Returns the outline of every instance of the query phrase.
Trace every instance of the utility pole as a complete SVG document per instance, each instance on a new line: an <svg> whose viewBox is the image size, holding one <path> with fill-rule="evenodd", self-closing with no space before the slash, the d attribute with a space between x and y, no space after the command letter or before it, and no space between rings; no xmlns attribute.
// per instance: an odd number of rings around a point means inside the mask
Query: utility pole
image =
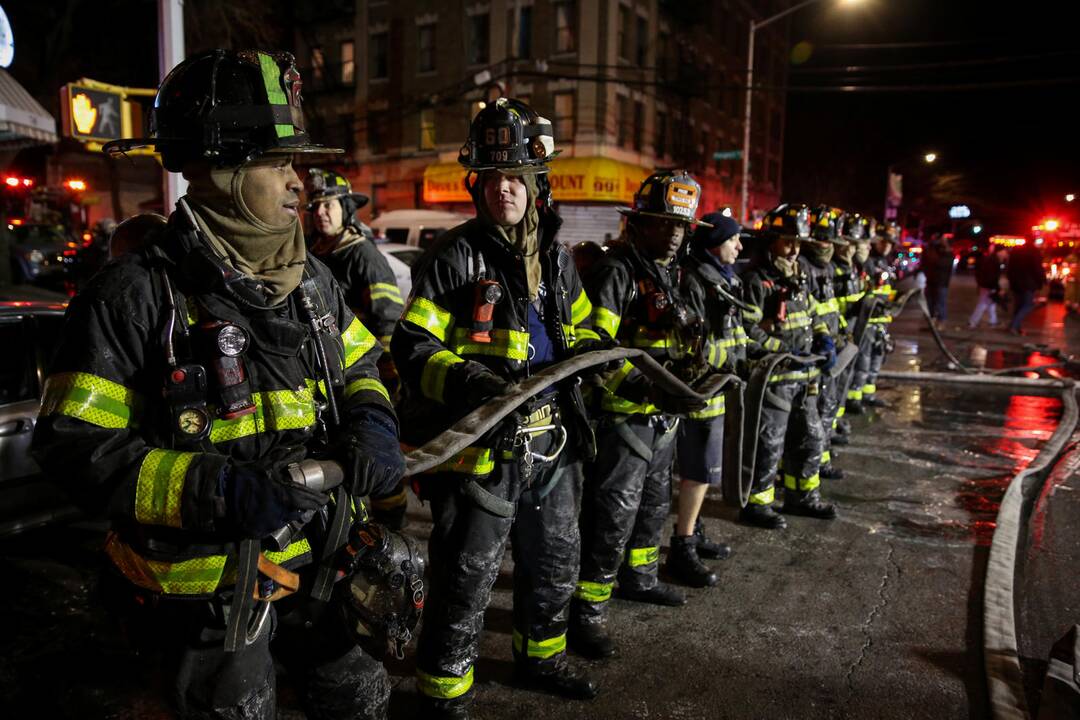
<svg viewBox="0 0 1080 720"><path fill-rule="evenodd" d="M158 0L158 12L159 64L160 76L162 81L170 70L185 59L184 25L182 0ZM187 182L179 173L171 173L163 169L163 214L169 216L177 201L187 191Z"/></svg>

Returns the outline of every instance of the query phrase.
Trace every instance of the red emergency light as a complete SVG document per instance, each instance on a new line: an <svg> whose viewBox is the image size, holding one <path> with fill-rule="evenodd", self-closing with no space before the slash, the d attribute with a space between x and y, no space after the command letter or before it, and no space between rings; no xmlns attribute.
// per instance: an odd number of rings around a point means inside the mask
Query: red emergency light
<svg viewBox="0 0 1080 720"><path fill-rule="evenodd" d="M4 179L4 184L11 188L17 188L22 187L29 188L33 186L35 181L31 178L12 176L6 176Z"/></svg>
<svg viewBox="0 0 1080 720"><path fill-rule="evenodd" d="M87 190L87 184L84 180L72 178L74 179L69 179L64 182L64 186L73 191L80 192Z"/></svg>

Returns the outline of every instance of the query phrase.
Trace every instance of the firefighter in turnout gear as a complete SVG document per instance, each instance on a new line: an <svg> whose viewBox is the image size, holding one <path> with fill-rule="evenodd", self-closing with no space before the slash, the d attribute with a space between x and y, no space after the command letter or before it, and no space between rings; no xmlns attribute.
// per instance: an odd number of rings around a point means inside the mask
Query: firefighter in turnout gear
<svg viewBox="0 0 1080 720"><path fill-rule="evenodd" d="M386 259L374 244L370 229L361 223L355 213L368 203L368 196L353 192L347 179L335 172L311 167L305 182L305 194L314 229L309 238L309 251L329 268L342 290L346 303L363 324L375 334L385 352L379 359L380 377L393 398L397 393L397 374L388 351L390 337L403 309L403 301L393 273ZM388 496L371 498L371 511L375 519L393 529L400 529L404 525L407 500L404 484L390 490Z"/></svg>
<svg viewBox="0 0 1080 720"><path fill-rule="evenodd" d="M864 406L881 406L885 403L876 396L876 380L884 360L891 346L891 337L887 329L892 321L891 302L895 295L894 284L897 276L891 262L894 242L892 229L877 225L871 222L872 231L869 256L862 267L867 281L867 294L877 300L869 321L868 338L868 351L860 358L861 402Z"/></svg>
<svg viewBox="0 0 1080 720"><path fill-rule="evenodd" d="M160 658L167 694L180 717L275 717L275 662L281 662L299 683L299 696L311 718L385 718L391 685L381 663L362 650L345 624L336 558L354 513L363 514L362 496L398 482L404 471L394 410L377 374L378 341L347 307L328 269L307 254L297 212L302 185L292 168L292 154L336 152L311 143L303 128L299 75L288 53L214 50L192 57L172 70L160 86L150 119L152 138L110 142L107 152L152 144L161 153L165 169L183 172L191 185L170 218L133 244L140 247L106 266L71 303L56 356L47 379L32 448L38 461L91 510L112 517L101 589L144 658ZM343 484L325 493L297 483L296 469L313 464L312 456L344 471Z"/></svg>
<svg viewBox="0 0 1080 720"><path fill-rule="evenodd" d="M834 270L834 294L837 300L842 325L849 336L855 330L865 290L864 278L855 258L857 245L863 236L864 227L857 214L842 214L838 223L838 233L845 243L837 245L833 258ZM860 360L857 354L837 379L837 408L832 426L831 445L844 445L848 443L849 426L844 417L846 413L846 403L850 397L852 383ZM856 343L861 338L849 338ZM830 431L830 425L825 425L826 431Z"/></svg>
<svg viewBox="0 0 1080 720"><path fill-rule="evenodd" d="M682 287L688 306L703 320L705 333L701 351L708 366L720 372L745 374L749 338L743 325L741 307L742 286L733 266L742 248L740 238L741 228L735 220L720 213L712 213L701 218L712 227L699 226L689 240L689 251L683 259ZM677 519L665 568L672 576L693 587L713 586L717 581L716 576L701 559L725 559L730 553L730 546L710 540L705 534L700 512L708 487L720 487L723 467L725 409L723 395L717 395L704 410L691 413L681 424L677 441L677 458L680 481Z"/></svg>
<svg viewBox="0 0 1080 720"><path fill-rule="evenodd" d="M862 298L855 312L862 312L862 308L868 303L877 302L866 269L871 252L871 241L876 229L876 222L868 216L854 215L848 242L854 243L855 247L852 259L852 268L857 271L862 284ZM846 410L847 414L861 415L864 411L863 400L863 391L869 371L872 345L878 331L874 328L867 328L861 344L855 370L847 392Z"/></svg>
<svg viewBox="0 0 1080 720"><path fill-rule="evenodd" d="M554 238L560 221L551 208L546 172L554 151L551 124L522 102L502 98L477 113L458 160L470 171L466 181L479 216L442 236L416 271L412 296L390 344L403 384L402 419L405 442L419 446L492 397L506 393L513 384L552 363L601 344L590 326L592 307L582 287L569 251ZM483 619L509 538L514 562L513 652L518 680L536 689L582 700L596 696L596 685L569 665L565 652L567 612L576 577L580 542L577 521L583 476L582 460L594 452L580 389L573 381L555 385L520 407L516 416L415 484L422 499L431 503L434 526L429 544L431 587L417 658L418 686L424 700L424 717L466 717Z"/></svg>
<svg viewBox="0 0 1080 720"><path fill-rule="evenodd" d="M827 206L819 206L812 209L809 215L812 241L805 243L798 259L802 273L806 276L810 293L816 302L813 328L815 333L827 335L832 341L835 350L839 351L847 343L847 322L840 310L839 302L835 292L835 277L838 270L833 258L837 248L848 245L838 232L845 216L841 210ZM843 479L843 471L832 464L831 439L841 400L840 377L825 372L820 379L818 406L823 428L824 442L819 473L821 479Z"/></svg>
<svg viewBox="0 0 1080 720"><path fill-rule="evenodd" d="M770 375L758 432L754 474L748 505L740 511L739 519L744 523L771 529L786 528L786 520L772 509L775 495L774 483L778 470L782 469L784 489L783 513L826 519L836 518L836 508L821 500L819 466L824 443L823 432L817 406L821 369L814 361L780 363ZM808 209L802 205L782 205L765 215L760 242L768 245L759 248L755 263L744 276L745 299L752 312L745 316L749 325L763 331L769 336L762 344L766 351L788 353L795 356L824 355L824 368L829 369L836 356L834 343L816 322L816 303L798 261L800 244L810 239Z"/></svg>
<svg viewBox="0 0 1080 720"><path fill-rule="evenodd" d="M699 402L687 407L658 391L628 361L608 376L592 397L600 412L596 431L598 453L586 485L581 512L582 543L581 570L571 609L570 644L576 652L592 658L610 656L615 648L606 628L607 609L617 575L621 597L675 607L686 602L682 592L658 581L659 544L670 503L672 466L680 414L704 409ZM680 290L678 255L688 228L693 224L700 197L699 183L683 171L656 172L642 183L628 211L624 237L613 243L587 278L587 292L593 303L593 327L601 337L643 350L681 374L701 362L702 323L690 313Z"/></svg>

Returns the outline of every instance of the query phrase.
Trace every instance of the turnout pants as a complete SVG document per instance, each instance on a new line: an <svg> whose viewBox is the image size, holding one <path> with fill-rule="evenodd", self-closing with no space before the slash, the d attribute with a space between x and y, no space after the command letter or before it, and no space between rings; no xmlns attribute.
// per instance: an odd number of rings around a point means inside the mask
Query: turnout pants
<svg viewBox="0 0 1080 720"><path fill-rule="evenodd" d="M610 415L602 421L596 432L598 453L585 488L580 522L582 542L580 578L574 595L575 610L585 622L602 620L617 576L621 586L634 589L650 589L658 584L659 544L671 501L671 477L678 421L665 415Z"/></svg>
<svg viewBox="0 0 1080 720"><path fill-rule="evenodd" d="M442 473L424 479L424 497L430 500L434 525L429 544L430 583L417 659L418 688L425 696L443 700L457 699L470 691L484 616L502 562L507 541L511 538L513 562L513 648L516 661L541 672L564 660L568 607L577 577L580 538L577 522L581 497L582 469L571 442L554 463L534 465L530 482L523 477L518 460L498 459L491 474L467 480L514 508L512 516L504 517L482 507L462 489L462 474ZM549 432L533 440L532 450L546 454L553 449L555 433Z"/></svg>
<svg viewBox="0 0 1080 720"><path fill-rule="evenodd" d="M881 324L873 323L866 330L866 336L861 347L859 356L853 361L856 366L847 394L847 399L861 401L866 397L873 397L876 392L876 380L882 366L885 356L885 329Z"/></svg>
<svg viewBox="0 0 1080 720"><path fill-rule="evenodd" d="M800 381L796 380L770 384L765 396L756 449L755 470L749 503L760 505L771 505L775 499L774 481L782 462L786 497L800 497L820 487L819 469L825 440L824 432L818 410L818 380Z"/></svg>
<svg viewBox="0 0 1080 720"><path fill-rule="evenodd" d="M180 719L271 720L276 717L276 688L275 661L284 666L308 717L318 720L348 719L363 720L386 720L391 687L382 663L357 646L339 608L343 586L336 589L329 604L295 596L273 603L267 623L256 641L229 654L223 651L229 607L227 595L205 600L153 600L108 568L103 574L101 588L105 602L118 617L142 658L154 658L141 664L148 670L160 671L157 679Z"/></svg>
<svg viewBox="0 0 1080 720"><path fill-rule="evenodd" d="M825 466L831 463L831 440L833 432L836 428L838 419L845 414L844 400L849 383L852 377L859 358L855 357L844 371L835 377L831 377L826 374L822 375L818 403L818 408L823 434L821 465Z"/></svg>

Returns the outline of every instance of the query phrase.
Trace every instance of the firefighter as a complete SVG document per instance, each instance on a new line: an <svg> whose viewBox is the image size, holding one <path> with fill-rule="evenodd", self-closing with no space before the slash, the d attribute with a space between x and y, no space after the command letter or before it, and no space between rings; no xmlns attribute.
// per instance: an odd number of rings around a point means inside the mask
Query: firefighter
<svg viewBox="0 0 1080 720"><path fill-rule="evenodd" d="M825 519L836 518L835 506L821 500L819 467L824 440L817 404L821 370L812 360L780 364L770 375L761 413L750 498L747 506L740 511L739 518L743 523L770 529L784 529L787 521L773 509L775 477L782 464L784 489L783 513ZM755 264L744 274L745 298L752 311L744 316L751 329L764 331L769 337L762 343L766 351L788 353L796 356L823 355L826 371L835 360L836 354L832 337L814 328L816 303L798 261L800 244L810 239L809 210L803 205L783 204L766 214Z"/></svg>
<svg viewBox="0 0 1080 720"><path fill-rule="evenodd" d="M868 296L873 296L877 301L869 319L868 340L868 352L862 355L860 369L864 372L861 376L861 402L862 406L879 407L886 404L876 396L876 381L885 357L891 349L892 341L887 328L892 321L890 301L896 296L893 285L896 278L892 260L895 232L892 226L887 228L870 221L870 254L862 266L866 279Z"/></svg>
<svg viewBox="0 0 1080 720"><path fill-rule="evenodd" d="M329 268L342 289L346 303L354 313L376 336L385 352L379 359L380 377L393 398L397 395L397 374L388 351L390 337L403 309L403 302L394 274L385 258L376 246L370 229L360 221L355 213L368 203L368 196L353 192L348 180L334 171L311 168L305 182L307 209L311 214L314 228L309 238L309 251ZM371 498L372 515L378 521L394 529L404 527L407 502L406 490L402 484L390 490L388 496Z"/></svg>
<svg viewBox="0 0 1080 720"><path fill-rule="evenodd" d="M861 301L865 293L864 278L855 258L857 246L863 237L864 226L857 214L844 213L838 220L838 234L845 242L837 246L833 260L835 268L833 282L842 325L852 342L860 342L861 338L850 336L856 329L861 308ZM835 422L830 440L832 445L846 445L849 441L850 428L845 418L846 402L850 402L853 380L857 372L859 360L858 354L837 380L837 406ZM857 397L861 398L861 389Z"/></svg>
<svg viewBox="0 0 1080 720"><path fill-rule="evenodd" d="M853 270L857 272L861 282L863 296L858 306L857 312L861 312L866 303L876 302L866 268L871 252L871 241L876 229L876 222L868 216L856 215L851 230L850 241L856 245L851 264ZM869 372L873 341L877 334L877 328L867 327L860 346L859 355L856 360L856 367L849 385L846 404L846 414L859 415L864 413L863 391Z"/></svg>
<svg viewBox="0 0 1080 720"><path fill-rule="evenodd" d="M801 272L806 276L809 290L815 301L814 332L827 335L839 351L847 342L847 321L841 313L835 290L837 267L834 263L834 253L839 247L848 245L838 232L845 216L842 210L828 206L817 206L810 211L811 238L798 257ZM824 442L819 473L821 479L835 480L844 478L843 471L832 463L831 440L841 402L840 377L827 373L821 377L818 407L823 429Z"/></svg>
<svg viewBox="0 0 1080 720"><path fill-rule="evenodd" d="M106 266L71 304L46 386L32 447L38 462L91 510L111 515L102 588L144 657L159 657L179 717L275 717L275 662L289 668L309 718L385 718L391 686L380 662L362 651L337 610L342 599L333 557L344 541L332 529L349 526L350 506L371 491L398 483L404 471L395 414L377 372L378 341L341 301L338 287L327 268L307 254L298 216L301 183L292 167L293 154L339 152L312 144L303 127L299 74L289 53L213 50L191 57L170 71L159 88L150 120L153 137L110 142L109 151L154 145L167 171L182 172L191 185L166 224L125 246L138 248ZM332 497L292 481L298 462L310 456L336 461L346 476Z"/></svg>
<svg viewBox="0 0 1080 720"><path fill-rule="evenodd" d="M590 326L592 307L582 287L570 253L554 236L561 222L551 207L547 164L555 155L551 123L520 101L501 98L477 113L459 157L478 216L443 235L416 271L411 299L391 341L391 350L403 381L403 439L414 446L426 442L456 420L540 369L600 343ZM569 664L565 653L567 610L576 577L579 549L577 519L582 483L582 460L594 451L578 384L564 381L519 407L516 416L415 484L421 498L431 503L434 526L429 544L431 587L417 658L417 677L426 717L466 717L483 619L509 538L514 560L513 652L518 679L528 687L572 698L589 699L597 694L596 684Z"/></svg>
<svg viewBox="0 0 1080 720"><path fill-rule="evenodd" d="M596 434L598 453L590 471L581 511L582 544L580 576L571 609L570 643L576 652L593 659L612 655L615 647L606 627L607 609L617 575L622 598L670 606L686 604L684 593L658 580L660 537L670 504L672 466L680 414L703 409L700 403L681 403L652 386L628 360L606 378L602 388L593 398L600 408ZM627 217L624 236L611 244L588 276L587 291L593 303L593 327L601 337L630 347L643 348L662 362L688 367L699 359L700 325L689 311L679 288L679 265L676 258L688 229L694 224L701 186L684 171L657 171L641 184L631 209L621 210Z"/></svg>
<svg viewBox="0 0 1080 720"><path fill-rule="evenodd" d="M742 249L739 223L722 213L711 213L701 219L711 227L700 225L690 238L689 251L684 258L682 283L687 303L704 323L705 337L701 350L708 366L722 372L745 374L748 339L741 317L741 283L734 271L734 264ZM728 545L710 540L705 534L700 512L708 487L720 487L723 469L724 433L724 397L720 394L703 410L691 413L681 425L677 442L677 461L680 480L676 523L665 568L675 578L694 587L714 586L717 576L703 563L702 559L725 559L732 551Z"/></svg>

